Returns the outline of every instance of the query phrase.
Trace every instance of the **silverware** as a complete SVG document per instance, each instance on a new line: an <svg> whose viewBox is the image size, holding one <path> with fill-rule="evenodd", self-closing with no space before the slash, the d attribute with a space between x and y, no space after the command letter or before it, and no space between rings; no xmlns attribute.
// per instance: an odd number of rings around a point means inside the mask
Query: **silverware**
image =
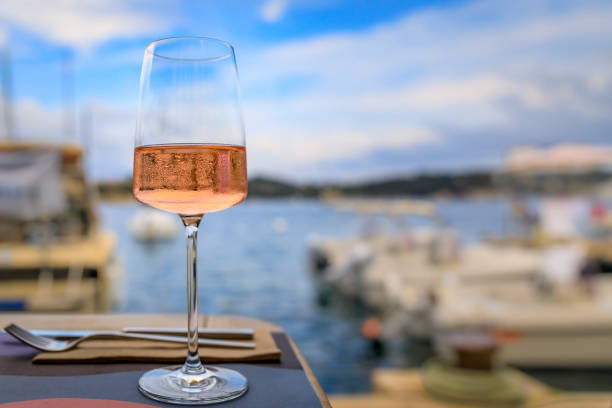
<svg viewBox="0 0 612 408"><path fill-rule="evenodd" d="M186 343L186 338L182 337L131 333L127 333L116 331L102 331L90 334L71 341L63 340L56 340L36 335L14 324L10 324L3 329L9 334L26 344L32 347L42 351L56 352L69 350L75 347L84 340L95 338L103 339L126 338L140 339L157 341L170 342ZM251 342L241 342L222 340L202 339L198 341L200 345L212 347L245 348L255 348L255 344Z"/></svg>
<svg viewBox="0 0 612 408"><path fill-rule="evenodd" d="M199 328L199 337L203 338L237 340L249 340L254 338L254 330L250 328ZM58 330L32 329L28 332L40 336L69 339L70 338L77 338L100 332L89 330ZM186 336L186 329L180 328L169 328L125 327L120 332L133 333L153 334L168 335L181 335Z"/></svg>
<svg viewBox="0 0 612 408"><path fill-rule="evenodd" d="M198 328L199 337L205 338L246 340L254 338L254 330L251 328ZM129 333L163 334L178 335L187 335L187 330L184 328L162 328L140 327L124 327L121 331Z"/></svg>

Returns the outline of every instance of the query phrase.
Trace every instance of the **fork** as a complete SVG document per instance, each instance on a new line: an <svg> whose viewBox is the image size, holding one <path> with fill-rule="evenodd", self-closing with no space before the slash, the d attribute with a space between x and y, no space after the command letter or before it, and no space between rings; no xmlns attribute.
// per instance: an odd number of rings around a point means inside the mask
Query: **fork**
<svg viewBox="0 0 612 408"><path fill-rule="evenodd" d="M32 347L41 351L54 352L66 351L74 348L83 341L95 338L98 339L119 339L126 338L170 342L185 343L188 341L183 337L130 333L126 333L118 331L103 331L92 333L74 340L57 340L36 335L25 329L15 324L11 324L5 327L4 331L22 342ZM199 339L199 344L203 346L216 347L241 348L247 348L251 349L255 348L254 342L242 342L222 340L206 339Z"/></svg>

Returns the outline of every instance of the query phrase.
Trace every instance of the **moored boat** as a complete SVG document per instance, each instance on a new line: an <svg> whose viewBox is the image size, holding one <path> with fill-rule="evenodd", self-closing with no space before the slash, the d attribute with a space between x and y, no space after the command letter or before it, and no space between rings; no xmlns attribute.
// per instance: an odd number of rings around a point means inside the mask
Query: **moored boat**
<svg viewBox="0 0 612 408"><path fill-rule="evenodd" d="M57 311L73 310L86 311L101 311L109 309L120 292L116 289L121 278L121 269L114 253L115 237L112 233L100 230L94 204L94 194L86 182L82 162L82 149L76 144L32 143L8 141L0 145L0 310Z"/></svg>

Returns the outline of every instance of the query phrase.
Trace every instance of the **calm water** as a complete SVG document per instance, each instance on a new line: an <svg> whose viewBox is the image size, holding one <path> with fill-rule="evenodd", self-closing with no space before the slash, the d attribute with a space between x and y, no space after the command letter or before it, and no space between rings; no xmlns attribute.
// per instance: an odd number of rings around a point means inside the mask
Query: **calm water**
<svg viewBox="0 0 612 408"><path fill-rule="evenodd" d="M305 355L327 393L363 392L369 389L369 376L372 369L382 366L412 366L419 364L428 351L416 344L390 344L384 356L375 354L360 333L361 323L368 314L353 307L322 308L318 305L307 265L307 241L316 236L348 236L357 233L367 220L363 216L340 212L317 201L250 200L245 203L225 211L206 216L200 229L199 242L199 281L200 309L202 313L245 315L271 321L283 327L294 339ZM104 226L118 235L118 252L123 262L125 273L123 301L117 308L117 312L160 313L171 312L186 313L185 245L182 232L169 242L147 245L133 239L127 227L129 220L142 207L134 202L102 203L100 208ZM437 202L438 208L444 219L460 232L464 242L473 242L485 236L498 235L508 231L508 202L498 199L458 200ZM564 375L557 372L543 372L540 376L558 385L574 386L585 381L576 382L576 374ZM608 376L589 376L591 383L607 383ZM407 221L424 225L425 220L416 219ZM279 231L278 225L285 222L287 230Z"/></svg>

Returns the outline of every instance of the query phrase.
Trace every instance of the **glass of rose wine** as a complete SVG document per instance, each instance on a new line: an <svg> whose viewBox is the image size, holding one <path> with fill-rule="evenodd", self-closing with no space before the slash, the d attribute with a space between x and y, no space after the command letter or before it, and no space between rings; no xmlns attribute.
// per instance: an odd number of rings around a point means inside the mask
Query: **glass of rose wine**
<svg viewBox="0 0 612 408"><path fill-rule="evenodd" d="M198 352L198 317L196 253L198 227L204 214L223 210L243 201L247 193L246 151L236 64L233 47L224 41L201 37L179 37L159 40L149 44L145 50L140 81L139 106L135 137L133 191L137 200L150 206L178 214L186 228L187 260L187 295L188 299L187 356L185 364L151 370L141 377L138 384L139 390L151 399L184 405L216 403L237 398L247 390L247 379L236 371L221 367L202 366Z"/></svg>

